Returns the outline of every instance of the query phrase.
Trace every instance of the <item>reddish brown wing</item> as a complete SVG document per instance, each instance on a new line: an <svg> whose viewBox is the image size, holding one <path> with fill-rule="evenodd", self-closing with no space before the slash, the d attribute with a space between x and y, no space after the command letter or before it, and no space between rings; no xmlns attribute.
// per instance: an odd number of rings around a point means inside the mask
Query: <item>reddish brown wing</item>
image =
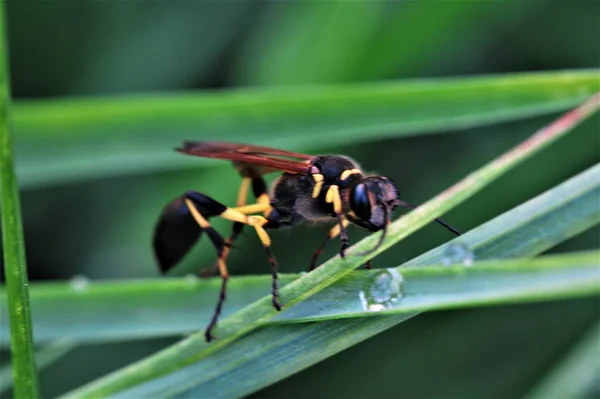
<svg viewBox="0 0 600 399"><path fill-rule="evenodd" d="M177 151L186 154L209 158L222 159L230 160L236 162L242 162L263 167L261 169L262 173L268 173L274 171L283 171L291 173L307 173L312 156L304 154L266 147L235 143L219 142L184 142L182 148L178 148ZM287 158L298 158L302 160L290 159Z"/></svg>

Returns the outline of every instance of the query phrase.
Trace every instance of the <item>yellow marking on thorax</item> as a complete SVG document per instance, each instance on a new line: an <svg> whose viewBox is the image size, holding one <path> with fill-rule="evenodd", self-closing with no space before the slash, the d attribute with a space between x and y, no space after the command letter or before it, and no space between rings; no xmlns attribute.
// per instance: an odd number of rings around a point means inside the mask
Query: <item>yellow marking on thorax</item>
<svg viewBox="0 0 600 399"><path fill-rule="evenodd" d="M326 198L325 199L327 203L333 203L334 207L334 211L337 215L342 213L342 203L339 191L339 187L335 185L331 185L328 190L326 194Z"/></svg>
<svg viewBox="0 0 600 399"><path fill-rule="evenodd" d="M340 178L342 181L347 179L350 175L355 174L362 174L362 172L358 169L348 169L350 170L346 170L341 174Z"/></svg>
<svg viewBox="0 0 600 399"><path fill-rule="evenodd" d="M312 196L313 198L317 198L319 195L323 185L324 180L324 176L322 174L316 173L317 174L312 174L313 180L315 181L315 185L313 189Z"/></svg>

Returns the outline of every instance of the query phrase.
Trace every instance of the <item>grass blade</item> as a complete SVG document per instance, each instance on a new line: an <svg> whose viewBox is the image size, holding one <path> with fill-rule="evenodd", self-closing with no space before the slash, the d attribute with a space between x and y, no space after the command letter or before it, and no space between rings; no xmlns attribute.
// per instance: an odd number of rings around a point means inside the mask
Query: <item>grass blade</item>
<svg viewBox="0 0 600 399"><path fill-rule="evenodd" d="M13 373L15 384L15 396L23 398L39 398L37 376L33 348L33 338L28 293L28 284L18 187L14 171L11 135L10 95L7 42L6 37L6 27L4 11L5 4L0 5L0 188L2 231L2 241L4 253L4 264L7 290L11 337L11 350L13 362Z"/></svg>
<svg viewBox="0 0 600 399"><path fill-rule="evenodd" d="M208 345L204 341L202 332L198 333L152 356L90 384L75 392L73 397L105 396L109 395L161 375L167 374L206 357L263 324L275 316L275 312L270 305L271 297L264 297L221 321L215 332L220 339ZM600 95L596 95L582 105L566 114L550 125L542 129L512 150L473 173L452 187L413 211L389 225L388 236L379 248L371 253L370 258L375 256L471 196L511 168L569 131L578 123L597 110L600 105ZM346 258L342 260L337 256L310 273L290 283L281 289L280 296L287 309L348 274L366 261L365 257L354 255L373 248L377 242L379 233L368 237L351 247Z"/></svg>
<svg viewBox="0 0 600 399"><path fill-rule="evenodd" d="M598 394L600 378L600 321L578 342L576 346L540 383L528 394L527 399L564 398L567 399L588 398Z"/></svg>
<svg viewBox="0 0 600 399"><path fill-rule="evenodd" d="M219 291L220 283L217 279L203 280L185 278L141 281L91 283L84 289L75 289L71 284L59 283L36 284L32 287L31 298L37 339L42 343L64 337L70 337L78 342L99 342L191 333L204 327L203 323L211 317L211 307L196 305L212 302ZM492 259L501 254L503 258L528 256L532 253L539 253L599 223L600 213L597 204L600 193L600 164L518 207L503 214L432 252L422 255L418 264L434 264L440 261L439 255L455 242L468 243L476 259ZM364 279L366 272L358 271L335 283L276 317L273 322L297 321L296 317L313 317L335 311L343 301L337 296L347 291L341 288L348 285L345 280L359 274ZM231 289L224 316L240 309L247 304L264 296L265 288L270 284L270 276L237 276L230 281ZM3 319L0 326L1 345L7 344L6 326L7 320ZM280 275L282 286L300 277L295 275ZM5 292L0 292L1 315L5 315Z"/></svg>
<svg viewBox="0 0 600 399"><path fill-rule="evenodd" d="M485 261L476 263L474 268L462 265L403 268L399 267L353 274L337 282L334 289L324 290L274 320L314 321L374 315L372 312L404 314L419 311L481 305L559 299L592 295L600 292L600 251L547 257L532 261L522 259Z"/></svg>
<svg viewBox="0 0 600 399"><path fill-rule="evenodd" d="M154 396L179 394L184 397L193 397L201 392L206 396L242 397L322 360L410 318L419 313L415 312L400 315L342 319L299 325L272 325L254 332L233 343L216 354L171 374L124 391L120 395L139 396ZM600 192L600 166L596 166L539 196L460 237L460 241L472 249L478 259L494 259L516 257L532 257L600 222L600 210L597 205ZM422 266L443 263L449 243L434 249L408 262L405 266ZM552 231L546 235L540 236L538 231ZM327 288L334 290L340 282ZM226 381L238 381L232 385ZM308 300L317 297L321 292Z"/></svg>
<svg viewBox="0 0 600 399"><path fill-rule="evenodd" d="M19 155L17 170L23 187L47 185L105 176L197 166L206 160L182 157L169 150L177 145L181 139L213 140L217 137L243 142L252 138L253 144L264 144L305 151L345 143L359 143L375 139L453 130L525 118L555 112L575 106L600 89L597 70L532 73L466 78L419 80L412 81L270 89L250 89L220 92L165 94L43 101L23 101L15 105L15 124L19 133L16 144Z"/></svg>
<svg viewBox="0 0 600 399"><path fill-rule="evenodd" d="M77 346L76 344L66 338L49 343L35 353L35 357L37 366L40 371L52 365ZM0 369L0 394L13 387L13 380L10 369L12 365L8 364L9 365L3 365Z"/></svg>

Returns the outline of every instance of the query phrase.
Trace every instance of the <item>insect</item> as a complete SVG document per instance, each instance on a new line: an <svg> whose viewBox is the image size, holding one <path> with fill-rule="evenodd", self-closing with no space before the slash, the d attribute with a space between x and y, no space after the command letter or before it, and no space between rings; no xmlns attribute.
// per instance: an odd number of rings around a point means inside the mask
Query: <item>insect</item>
<svg viewBox="0 0 600 399"><path fill-rule="evenodd" d="M339 255L343 258L349 245L346 229L350 223L372 232L383 230L377 245L369 253L377 249L382 242L394 211L398 206L414 207L400 199L396 185L387 177L366 175L355 161L344 155L330 155L314 156L266 147L222 142L185 142L176 151L194 156L230 160L242 178L236 207L229 207L199 192L188 191L168 204L164 209L156 226L153 241L154 252L163 273L174 267L198 241L202 233L206 233L217 251L217 268L222 280L219 298L211 320L205 331L205 337L208 342L213 338L212 331L218 320L226 295L226 287L229 276L226 261L231 247L246 225L254 229L266 251L272 274L272 304L279 311L282 306L278 298L277 279L277 263L271 249L271 240L266 230L292 227L303 221L335 222L310 262L310 271L316 267L318 257L331 239L339 236L341 244ZM225 240L208 222L211 217L220 217L233 222L232 231ZM263 175L273 172L284 172L273 184L269 195ZM457 235L461 233L440 219L435 220ZM247 204L248 192L251 186L256 203ZM366 267L371 268L368 261Z"/></svg>

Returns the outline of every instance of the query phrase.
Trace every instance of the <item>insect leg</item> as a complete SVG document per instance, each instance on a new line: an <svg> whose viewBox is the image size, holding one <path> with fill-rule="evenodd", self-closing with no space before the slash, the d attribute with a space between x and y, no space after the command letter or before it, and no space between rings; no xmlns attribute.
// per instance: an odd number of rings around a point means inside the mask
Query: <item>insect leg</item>
<svg viewBox="0 0 600 399"><path fill-rule="evenodd" d="M340 255L342 258L345 257L345 251L349 246L349 241L346 230L346 226L343 222L345 220L342 213L342 200L340 194L338 185L331 185L328 189L325 199L327 203L333 203L334 212L338 221L338 225L340 230L339 234L341 243Z"/></svg>
<svg viewBox="0 0 600 399"><path fill-rule="evenodd" d="M339 233L341 242L340 255L343 259L345 256L345 251L349 246L349 241L346 230L347 223L343 223L347 220L342 216L342 200L339 191L339 187L336 185L331 185L328 190L326 194L326 203L333 203L334 211L338 220ZM365 267L370 270L371 267L370 260L366 262ZM351 174L355 173L354 170L350 170ZM320 254L319 250L316 256Z"/></svg>
<svg viewBox="0 0 600 399"><path fill-rule="evenodd" d="M309 272L315 269L317 264L317 260L320 255L329 241L334 238L341 234L340 224L337 224L331 228L322 244L320 246L316 251L313 256L310 265ZM349 223L342 215L342 223L346 228Z"/></svg>
<svg viewBox="0 0 600 399"><path fill-rule="evenodd" d="M252 189L257 202L257 212L262 212L264 216L264 223L260 226L261 232L257 230L258 235L266 250L272 273L272 304L277 310L281 310L281 304L278 299L278 289L277 282L278 278L277 273L277 269L278 265L270 248L271 241L264 229L270 221L266 218L272 213L273 209L271 205L266 184L263 178L261 176L252 178Z"/></svg>
<svg viewBox="0 0 600 399"><path fill-rule="evenodd" d="M248 205L238 203L237 207L232 209L244 214L261 213L266 217L270 214L273 208L271 206L266 184L262 177L251 177L252 183L253 193L256 200L256 203Z"/></svg>
<svg viewBox="0 0 600 399"><path fill-rule="evenodd" d="M226 260L229 254L229 252L235 241L243 231L244 223L234 222L232 226L232 231L225 241L225 246L223 255L223 259ZM243 177L238 194L236 205L238 207L242 207L246 205L247 201L248 190L252 179L249 177ZM219 269L218 263L216 263L211 267L206 269L201 272L201 277L209 277L215 274Z"/></svg>
<svg viewBox="0 0 600 399"><path fill-rule="evenodd" d="M249 177L243 177L238 194L236 205L237 207L241 207L247 204L247 200L248 190L252 179ZM242 233L243 227L243 223L235 222L233 223L231 235L227 238L226 242L231 246L237 237ZM228 252L229 248L225 251Z"/></svg>
<svg viewBox="0 0 600 399"><path fill-rule="evenodd" d="M262 177L243 177L238 196L236 208L232 208L240 213L247 214L258 213L262 212L267 216L271 211L270 200L267 191L266 183ZM244 223L238 222L233 222L232 231L230 235L226 240L226 246L224 250L224 258L226 259L234 242L242 232L243 230ZM247 201L248 190L251 183L252 183L253 193L258 203L246 205ZM208 272L215 272L217 269L216 264L214 267L208 270ZM203 276L207 275L204 272Z"/></svg>
<svg viewBox="0 0 600 399"><path fill-rule="evenodd" d="M273 306L280 311L282 306L278 299L277 278L277 264L270 248L271 241L269 236L263 227L269 222L265 217L255 215L251 216L243 214L233 208L229 208L205 195L194 192L188 192L185 196L185 202L195 220L202 229L207 232L211 240L217 249L219 257L219 270L223 279L221 294L212 320L207 329L205 335L208 342L212 338L211 331L216 324L225 298L226 284L228 276L224 254L225 242L219 234L212 227L203 215L203 213L211 216L219 216L225 219L254 227L257 234L263 245L266 249L273 277L272 288L272 300ZM199 212L198 207L204 211Z"/></svg>
<svg viewBox="0 0 600 399"><path fill-rule="evenodd" d="M222 309L222 306L226 298L226 289L229 276L224 255L226 247L225 242L222 237L210 224L197 208L195 202L200 202L204 208L210 208L216 212L220 211L223 205L199 193L193 193L193 200L188 197L192 195L186 193L185 203L193 217L200 227L206 232L217 251L218 259L217 265L222 281L219 297L217 304L210 322L205 331L206 342L210 342L213 338L212 331L216 325Z"/></svg>
<svg viewBox="0 0 600 399"><path fill-rule="evenodd" d="M273 279L272 282L272 304L277 310L281 310L282 306L278 299L277 276L277 263L270 248L271 244L271 239L263 226L268 224L269 220L262 216L255 215L251 216L247 216L233 208L227 208L220 216L226 219L243 223L248 225L254 228L261 242L266 250L271 269Z"/></svg>

